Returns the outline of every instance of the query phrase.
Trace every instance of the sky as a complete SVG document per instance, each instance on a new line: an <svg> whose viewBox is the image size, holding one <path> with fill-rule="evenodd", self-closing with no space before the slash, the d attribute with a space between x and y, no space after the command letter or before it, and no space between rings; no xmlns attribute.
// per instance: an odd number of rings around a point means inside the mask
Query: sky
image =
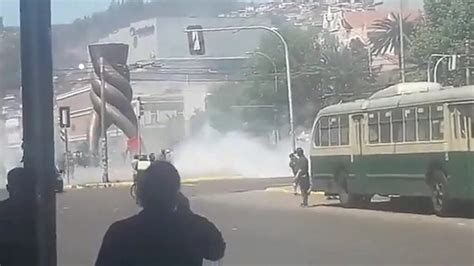
<svg viewBox="0 0 474 266"><path fill-rule="evenodd" d="M75 19L92 14L92 13L105 10L108 6L111 0L51 0L52 4L52 24L64 24L73 22ZM8 26L19 26L19 0L0 0L0 16L4 16L4 24ZM421 8L422 6L423 0L403 0L406 8ZM385 0L385 6L391 8L399 8L399 0ZM257 2L265 2L265 0L261 0ZM37 0L28 0L32 2Z"/></svg>
<svg viewBox="0 0 474 266"><path fill-rule="evenodd" d="M76 19L100 11L107 9L111 0L51 0L52 10L52 24L60 24L71 23ZM4 16L4 24L8 26L19 26L19 0L0 0L0 16ZM32 2L37 0L28 0Z"/></svg>

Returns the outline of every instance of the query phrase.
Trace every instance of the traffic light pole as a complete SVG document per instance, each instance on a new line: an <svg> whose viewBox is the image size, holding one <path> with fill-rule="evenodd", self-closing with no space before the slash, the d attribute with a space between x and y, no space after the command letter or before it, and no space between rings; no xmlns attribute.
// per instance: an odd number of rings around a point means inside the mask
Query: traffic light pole
<svg viewBox="0 0 474 266"><path fill-rule="evenodd" d="M292 92L291 73L289 55L289 50L288 45L285 39L279 31L275 28L259 25L254 26L243 26L229 27L207 28L199 28L185 29L184 31L185 33L200 32L223 32L228 31L237 32L243 30L265 30L270 32L277 36L283 45L284 49L284 53L286 66L286 73L288 96L288 101L289 121L290 133L292 140L292 145L293 151L296 150L296 136L294 130L294 122L293 107Z"/></svg>
<svg viewBox="0 0 474 266"><path fill-rule="evenodd" d="M102 153L103 173L102 180L105 184L109 182L108 151L108 143L106 123L105 121L106 117L106 109L105 82L104 75L105 69L104 62L104 58L100 56L100 78L101 86L100 90L101 102L101 119L102 149Z"/></svg>
<svg viewBox="0 0 474 266"><path fill-rule="evenodd" d="M138 155L141 155L142 151L141 131L141 123L142 109L142 105L141 98L139 97L137 97L138 112L137 113L137 135L138 151Z"/></svg>
<svg viewBox="0 0 474 266"><path fill-rule="evenodd" d="M36 202L35 215L36 243L35 254L23 254L23 256L34 256L38 259L35 265L44 266L56 266L57 262L56 247L56 197L54 186L56 181L54 155L54 129L53 106L52 60L51 47L51 0L20 0L21 55L23 130L24 167L35 182L36 188L35 198Z"/></svg>

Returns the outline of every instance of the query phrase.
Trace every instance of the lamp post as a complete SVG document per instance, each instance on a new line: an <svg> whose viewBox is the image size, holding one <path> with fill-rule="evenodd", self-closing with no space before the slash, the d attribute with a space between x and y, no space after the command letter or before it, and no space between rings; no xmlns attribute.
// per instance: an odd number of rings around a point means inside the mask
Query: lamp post
<svg viewBox="0 0 474 266"><path fill-rule="evenodd" d="M105 119L106 119L106 114L105 80L104 75L105 73L104 58L101 56L99 60L100 64L100 81L101 85L100 89L101 103L101 122L102 146L103 173L102 180L105 184L109 182L108 155L108 148L107 131Z"/></svg>
<svg viewBox="0 0 474 266"><path fill-rule="evenodd" d="M274 88L275 94L278 90L278 72L276 64L274 60L268 55L262 52L257 51L255 52L247 52L246 54L252 55L256 55L261 56L265 58L272 64L274 76Z"/></svg>
<svg viewBox="0 0 474 266"><path fill-rule="evenodd" d="M289 50L288 45L285 39L279 31L275 28L265 26L257 25L255 26L243 26L223 27L213 28L191 29L185 29L184 32L186 33L201 32L220 32L229 31L234 32L244 30L264 30L268 31L272 33L279 38L283 46L286 66L287 89L288 91L288 103L289 119L290 133L292 140L292 147L294 151L296 148L296 138L294 130L294 120L293 109L292 92L291 73L289 55Z"/></svg>
<svg viewBox="0 0 474 266"><path fill-rule="evenodd" d="M404 20L403 15L403 0L400 0L400 17L399 21L400 35L400 71L401 75L402 83L405 83L405 67L404 48L404 39L403 20Z"/></svg>

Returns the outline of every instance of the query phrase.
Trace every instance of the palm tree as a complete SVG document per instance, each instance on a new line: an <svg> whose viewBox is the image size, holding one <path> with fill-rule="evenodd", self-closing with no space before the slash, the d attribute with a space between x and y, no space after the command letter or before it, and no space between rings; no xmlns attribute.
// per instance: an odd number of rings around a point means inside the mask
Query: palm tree
<svg viewBox="0 0 474 266"><path fill-rule="evenodd" d="M392 52L398 56L398 61L400 69L402 61L401 55L403 54L400 51L400 14L391 13L387 18L375 21L370 28L373 32L372 36L369 38L370 42L373 47L373 53L376 55L384 55L388 52ZM411 21L408 20L409 16L403 18L403 25L404 51L412 45L411 36L414 30L415 24Z"/></svg>

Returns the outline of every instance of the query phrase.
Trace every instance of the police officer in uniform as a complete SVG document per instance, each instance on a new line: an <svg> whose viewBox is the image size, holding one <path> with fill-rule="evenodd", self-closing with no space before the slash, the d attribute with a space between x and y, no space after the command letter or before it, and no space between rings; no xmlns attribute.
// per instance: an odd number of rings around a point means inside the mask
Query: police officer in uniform
<svg viewBox="0 0 474 266"><path fill-rule="evenodd" d="M309 173L309 164L308 160L304 154L304 150L301 148L297 148L296 153L298 157L296 178L299 185L302 197L302 202L300 206L305 207L309 206L308 205L308 199L310 192L311 187Z"/></svg>

